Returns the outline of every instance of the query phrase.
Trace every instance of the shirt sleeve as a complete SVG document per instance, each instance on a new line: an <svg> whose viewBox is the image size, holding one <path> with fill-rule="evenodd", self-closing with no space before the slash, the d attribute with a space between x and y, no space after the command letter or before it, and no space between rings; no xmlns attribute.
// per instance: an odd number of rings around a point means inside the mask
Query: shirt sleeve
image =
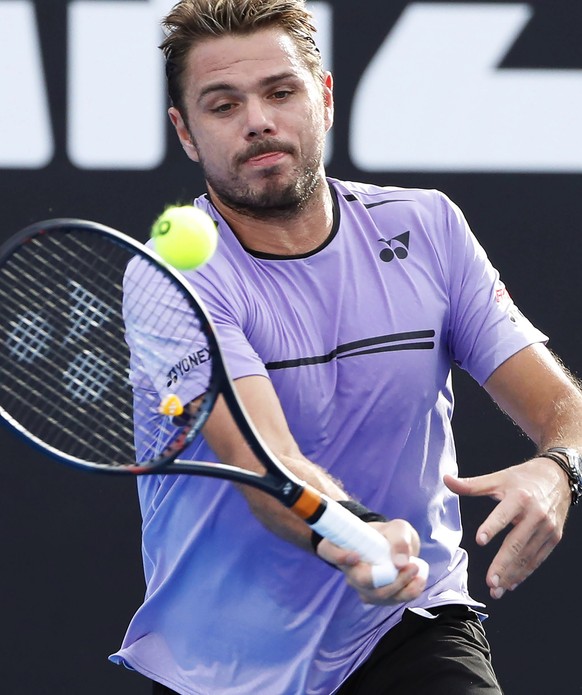
<svg viewBox="0 0 582 695"><path fill-rule="evenodd" d="M124 300L123 307L127 342L131 353L130 378L135 389L149 390L158 400L169 394L177 394L186 403L207 391L211 378L212 355L204 324L200 319L186 293L154 266L136 257L130 263L124 279Z"/></svg>
<svg viewBox="0 0 582 695"><path fill-rule="evenodd" d="M187 274L187 278L191 280L202 302L209 312L216 331L222 354L229 376L233 379L257 375L269 377L265 364L247 338L248 325L257 310L251 301L255 291L245 285L248 281L243 272L237 272L238 265L228 256L215 255L211 262L192 275Z"/></svg>
<svg viewBox="0 0 582 695"><path fill-rule="evenodd" d="M525 317L514 303L499 275L474 235L460 209L444 195L440 193L447 251L450 301L450 317L448 331L448 341L453 361L470 374L482 386L496 368L521 349L537 342L546 342L548 338Z"/></svg>

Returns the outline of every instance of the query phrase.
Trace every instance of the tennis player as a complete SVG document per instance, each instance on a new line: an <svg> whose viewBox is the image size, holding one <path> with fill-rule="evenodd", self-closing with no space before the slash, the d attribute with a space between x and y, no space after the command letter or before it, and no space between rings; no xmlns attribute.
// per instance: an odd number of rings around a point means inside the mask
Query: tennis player
<svg viewBox="0 0 582 695"><path fill-rule="evenodd" d="M326 176L323 163L324 141L333 120L333 82L321 64L311 19L302 0L181 0L165 19L167 35L163 43L171 102L169 114L186 155L202 168L208 191L194 201L214 218L221 234L216 254L204 268L188 275L213 315L236 386L255 424L275 453L299 475L377 527L390 541L399 575L391 585L374 588L370 568L356 554L311 537L306 526L266 495L215 480L163 475L139 479L147 592L114 659L153 680L153 692L195 695L463 695L500 693L482 623L486 608L468 594L458 495L486 495L498 502L478 531L478 542L500 544L485 578L495 600L519 586L548 556L560 538L571 503L579 495L582 404L580 389L545 346L547 339L518 310L457 206L442 193L342 181ZM466 369L533 441L538 453L529 461L472 479L457 478L452 412L451 366L453 362ZM194 458L226 461L250 469L258 465L220 407L212 415ZM426 582L408 558L417 553L431 565ZM148 373L137 379L148 389Z"/></svg>

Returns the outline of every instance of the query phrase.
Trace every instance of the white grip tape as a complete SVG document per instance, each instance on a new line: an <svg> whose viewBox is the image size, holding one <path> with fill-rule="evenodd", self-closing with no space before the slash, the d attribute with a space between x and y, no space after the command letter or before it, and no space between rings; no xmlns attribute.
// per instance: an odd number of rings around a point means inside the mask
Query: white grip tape
<svg viewBox="0 0 582 695"><path fill-rule="evenodd" d="M378 564L372 566L372 576L373 586L376 588L392 583L395 579L397 575L397 570L391 562L387 564ZM428 577L429 571L429 566L427 562L420 558L419 558L413 556L409 558L410 562L417 565L418 569L418 576L422 577L425 581Z"/></svg>
<svg viewBox="0 0 582 695"><path fill-rule="evenodd" d="M327 498L327 507L319 519L310 525L312 529L339 547L357 552L363 561L372 564L372 578L374 587L384 586L393 582L398 573L391 560L391 547L389 541L371 526L357 517L344 507L333 500ZM428 574L428 564L423 560L412 557L411 561L418 565L420 575L426 578Z"/></svg>
<svg viewBox="0 0 582 695"><path fill-rule="evenodd" d="M375 589L392 583L396 579L397 571L392 562L372 565L371 571L372 573L372 582Z"/></svg>

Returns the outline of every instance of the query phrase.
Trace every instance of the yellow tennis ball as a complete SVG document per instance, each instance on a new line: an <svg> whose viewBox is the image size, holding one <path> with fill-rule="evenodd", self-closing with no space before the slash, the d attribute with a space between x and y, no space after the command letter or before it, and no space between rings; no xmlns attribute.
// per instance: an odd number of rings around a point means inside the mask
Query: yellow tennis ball
<svg viewBox="0 0 582 695"><path fill-rule="evenodd" d="M169 207L159 216L152 227L151 234L156 252L169 264L180 270L190 270L201 266L211 258L217 246L218 236L216 225L209 215L199 208L190 205Z"/></svg>

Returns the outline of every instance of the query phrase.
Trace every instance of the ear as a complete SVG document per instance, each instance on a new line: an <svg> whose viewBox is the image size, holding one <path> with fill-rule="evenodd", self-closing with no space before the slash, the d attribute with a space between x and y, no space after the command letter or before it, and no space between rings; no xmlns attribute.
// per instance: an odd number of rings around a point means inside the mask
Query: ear
<svg viewBox="0 0 582 695"><path fill-rule="evenodd" d="M328 130L332 127L334 119L334 107L333 84L333 78L331 72L326 72L324 76L323 85L323 89L325 113L325 119L326 129Z"/></svg>
<svg viewBox="0 0 582 695"><path fill-rule="evenodd" d="M188 157L193 161L198 162L199 160L197 150L193 142L188 128L179 110L172 106L168 111L168 114L177 134L181 144Z"/></svg>

